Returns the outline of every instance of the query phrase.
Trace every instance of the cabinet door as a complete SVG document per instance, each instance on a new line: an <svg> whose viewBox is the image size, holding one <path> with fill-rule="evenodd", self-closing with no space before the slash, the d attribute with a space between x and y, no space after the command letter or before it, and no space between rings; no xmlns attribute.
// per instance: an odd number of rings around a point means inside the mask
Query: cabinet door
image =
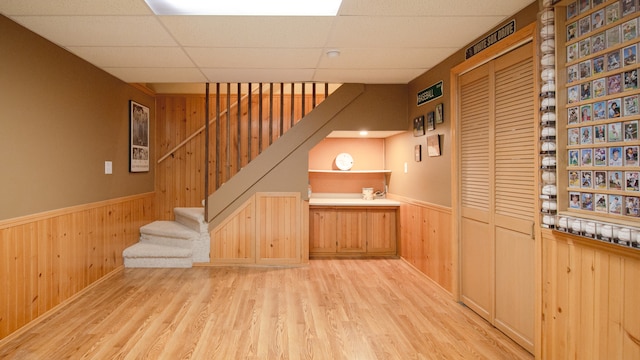
<svg viewBox="0 0 640 360"><path fill-rule="evenodd" d="M300 259L301 240L300 193L256 193L256 230L257 234L256 249L256 263L280 264L299 263Z"/></svg>
<svg viewBox="0 0 640 360"><path fill-rule="evenodd" d="M396 209L370 209L367 213L367 228L368 232L367 241L367 253L383 254L396 254Z"/></svg>
<svg viewBox="0 0 640 360"><path fill-rule="evenodd" d="M343 253L363 253L366 251L367 213L365 209L340 209L336 211L336 233L338 244L338 252Z"/></svg>
<svg viewBox="0 0 640 360"><path fill-rule="evenodd" d="M327 209L321 208L310 208L309 227L309 233L310 239L309 254L325 254L336 253L337 249L337 243L335 223L336 223L336 210L331 208Z"/></svg>

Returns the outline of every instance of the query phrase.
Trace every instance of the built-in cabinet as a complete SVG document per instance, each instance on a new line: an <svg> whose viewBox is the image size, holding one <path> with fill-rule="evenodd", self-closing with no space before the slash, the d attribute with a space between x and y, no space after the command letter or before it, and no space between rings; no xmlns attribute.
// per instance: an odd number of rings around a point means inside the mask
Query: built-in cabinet
<svg viewBox="0 0 640 360"><path fill-rule="evenodd" d="M215 264L266 264L273 265L301 263L306 256L302 254L302 215L300 193L257 193L249 199L222 223L211 232L211 262Z"/></svg>
<svg viewBox="0 0 640 360"><path fill-rule="evenodd" d="M340 207L312 206L309 211L310 215L309 219L310 255L347 255L351 254L370 255L395 255L397 238L397 207Z"/></svg>

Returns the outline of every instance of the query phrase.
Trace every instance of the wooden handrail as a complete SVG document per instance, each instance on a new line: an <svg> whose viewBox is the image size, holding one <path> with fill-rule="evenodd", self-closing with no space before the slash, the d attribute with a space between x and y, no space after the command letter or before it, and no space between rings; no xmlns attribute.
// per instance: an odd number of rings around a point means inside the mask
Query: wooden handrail
<svg viewBox="0 0 640 360"><path fill-rule="evenodd" d="M159 164L166 159L191 140L206 129L206 125L204 125L201 127L180 143L159 159L157 162ZM230 108L237 107L239 103L248 97L252 95L259 88L241 97L241 99L230 105L230 107L224 110L220 113L220 117L226 115L230 109ZM209 126L215 121L215 117L209 121ZM261 90L262 86L259 87Z"/></svg>

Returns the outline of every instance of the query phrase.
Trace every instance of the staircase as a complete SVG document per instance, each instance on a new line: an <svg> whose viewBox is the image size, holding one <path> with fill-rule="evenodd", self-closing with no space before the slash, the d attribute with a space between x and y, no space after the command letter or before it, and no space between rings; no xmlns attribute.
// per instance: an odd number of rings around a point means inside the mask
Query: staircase
<svg viewBox="0 0 640 360"><path fill-rule="evenodd" d="M193 263L209 262L210 237L207 224L204 219L204 208L174 208L175 221L155 221L140 228L140 241L123 251L124 265L128 268L191 268Z"/></svg>

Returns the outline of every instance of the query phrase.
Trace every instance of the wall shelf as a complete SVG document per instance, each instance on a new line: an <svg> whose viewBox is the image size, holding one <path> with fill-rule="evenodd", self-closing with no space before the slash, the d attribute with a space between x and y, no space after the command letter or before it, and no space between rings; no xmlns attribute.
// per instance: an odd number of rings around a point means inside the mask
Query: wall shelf
<svg viewBox="0 0 640 360"><path fill-rule="evenodd" d="M340 170L325 170L313 169L309 169L308 172L311 173L323 173L350 174L348 173L355 174L366 174L387 173L391 173L391 170L344 170L346 171Z"/></svg>

